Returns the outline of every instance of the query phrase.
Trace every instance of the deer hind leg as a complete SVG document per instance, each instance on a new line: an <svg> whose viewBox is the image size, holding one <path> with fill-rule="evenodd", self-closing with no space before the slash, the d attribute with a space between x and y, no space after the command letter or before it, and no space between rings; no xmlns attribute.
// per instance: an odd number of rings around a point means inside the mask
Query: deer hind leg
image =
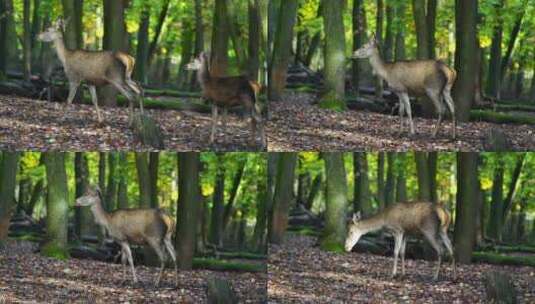
<svg viewBox="0 0 535 304"><path fill-rule="evenodd" d="M440 93L432 89L426 89L426 93L433 103L434 106L438 113L438 120L435 126L433 133L433 137L436 137L438 133L441 124L443 120L443 117L445 112L445 108Z"/></svg>
<svg viewBox="0 0 535 304"><path fill-rule="evenodd" d="M173 261L175 269L175 283L177 287L178 285L178 270L177 265L176 254L173 246L171 242L170 238L165 238L164 241L165 246L170 256Z"/></svg>
<svg viewBox="0 0 535 304"><path fill-rule="evenodd" d="M72 81L74 82L69 82L69 92L67 102L69 105L72 104L73 101L76 95L78 87L80 86L80 82L78 81Z"/></svg>
<svg viewBox="0 0 535 304"><path fill-rule="evenodd" d="M97 115L98 122L101 123L102 121L102 119L100 111L98 104L98 100L96 88L95 86L89 86L89 91L91 96L92 102L95 107Z"/></svg>
<svg viewBox="0 0 535 304"><path fill-rule="evenodd" d="M227 125L227 121L228 109L227 107L223 107L222 112L222 119L221 117L222 123L222 127L225 131Z"/></svg>
<svg viewBox="0 0 535 304"><path fill-rule="evenodd" d="M399 97L404 104L405 111L408 117L410 129L410 132L413 136L415 133L415 129L412 117L412 113L409 95L406 93L401 93L399 96Z"/></svg>
<svg viewBox="0 0 535 304"><path fill-rule="evenodd" d="M216 130L218 121L218 107L214 102L212 105L212 122L210 140L210 144L213 144L215 139Z"/></svg>
<svg viewBox="0 0 535 304"><path fill-rule="evenodd" d="M155 240L149 240L149 244L153 249L156 253L160 261L160 268L158 276L155 283L155 286L158 286L165 267L165 263L166 257L164 249L164 244L160 241L162 240L153 241Z"/></svg>
<svg viewBox="0 0 535 304"><path fill-rule="evenodd" d="M125 82L111 81L110 82L120 93L126 97L129 103L129 125L132 125L133 121L133 116L134 112L133 103L134 99L131 90L128 85Z"/></svg>
<svg viewBox="0 0 535 304"><path fill-rule="evenodd" d="M404 101L399 96L399 113L400 125L400 129L401 131L404 127L404 123L405 107Z"/></svg>
<svg viewBox="0 0 535 304"><path fill-rule="evenodd" d="M144 95L142 87L136 82L132 80L129 78L125 79L126 83L131 90L136 96L138 100L140 111L141 114L145 113L144 112L144 108L143 104L144 100Z"/></svg>
<svg viewBox="0 0 535 304"><path fill-rule="evenodd" d="M402 275L405 275L405 252L407 240L407 237L403 237L403 238L400 251L401 257Z"/></svg>
<svg viewBox="0 0 535 304"><path fill-rule="evenodd" d="M451 89L448 87L444 90L443 95L444 99L447 105L452 116L453 129L452 132L453 139L457 138L456 137L456 121L455 105L453 100L451 96Z"/></svg>
<svg viewBox="0 0 535 304"><path fill-rule="evenodd" d="M124 253L125 252L127 256L128 261L130 265L131 270L133 275L133 282L136 283L138 282L134 266L133 261L132 253L128 244L129 243L124 242L120 244Z"/></svg>
<svg viewBox="0 0 535 304"><path fill-rule="evenodd" d="M441 265L442 257L442 248L440 244L437 239L437 232L434 230L423 230L422 232L425 237L429 242L435 251L436 251L438 258L436 270L434 276L434 280L437 280L438 278L439 273Z"/></svg>
<svg viewBox="0 0 535 304"><path fill-rule="evenodd" d="M439 234L452 260L452 266L454 275L454 279L456 279L457 275L455 258L452 244L445 231L441 231L440 234Z"/></svg>
<svg viewBox="0 0 535 304"><path fill-rule="evenodd" d="M403 238L403 233L399 233L399 232L394 235L395 242L394 255L394 263L392 272L391 277L395 277L397 273L397 267L398 257L402 246Z"/></svg>

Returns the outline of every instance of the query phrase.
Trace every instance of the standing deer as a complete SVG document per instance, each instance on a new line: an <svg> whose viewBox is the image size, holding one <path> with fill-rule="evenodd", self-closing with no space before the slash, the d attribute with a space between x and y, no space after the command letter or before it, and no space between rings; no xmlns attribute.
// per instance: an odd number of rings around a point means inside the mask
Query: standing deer
<svg viewBox="0 0 535 304"><path fill-rule="evenodd" d="M370 218L361 220L359 214L354 214L353 218L349 226L349 231L345 243L345 250L349 253L363 235L384 228L392 233L395 241L394 258L392 277L397 274L397 265L398 257L401 251L402 274L405 275L405 249L407 241L406 234L411 233L421 234L426 238L438 255L438 264L434 276L434 280L438 279L441 263L443 251L439 241L441 239L452 259L452 264L455 278L456 276L456 267L452 244L447 235L447 230L450 223L450 215L442 206L433 204L429 202L408 202L394 204Z"/></svg>
<svg viewBox="0 0 535 304"><path fill-rule="evenodd" d="M192 62L187 65L185 69L197 71L197 79L202 89L202 97L212 102L212 127L210 139L210 143L214 142L215 135L218 122L218 108L223 108L223 127L226 127L226 116L228 108L238 105L244 106L247 112L251 117L252 139L252 144L256 143L257 124L259 127L259 131L263 148L266 144L264 130L260 106L258 102L257 97L261 87L257 82L250 80L245 76L219 77L211 75L210 68L210 55L203 52Z"/></svg>
<svg viewBox="0 0 535 304"><path fill-rule="evenodd" d="M369 42L359 49L355 51L352 58L368 58L375 74L387 82L392 91L397 95L400 101L399 113L400 117L400 125L403 129L403 117L406 111L408 116L411 134L415 134L410 102L409 93L419 96L426 95L429 97L438 113L438 120L433 133L433 138L437 135L446 110L444 104L445 102L452 115L453 127L452 133L454 140L456 137L456 124L455 107L454 102L451 96L451 91L457 76L456 71L452 69L442 62L437 60L423 60L401 61L390 63L385 63L381 57L375 37L373 37Z"/></svg>
<svg viewBox="0 0 535 304"><path fill-rule="evenodd" d="M70 50L65 47L62 30L63 32L65 25L63 19L58 19L54 24L38 35L39 40L45 42L53 42L58 56L62 64L69 83L69 93L67 103L71 104L82 81L84 81L88 84L93 104L95 106L99 123L101 123L102 119L98 105L98 99L96 91L96 86L112 85L128 99L130 109L129 118L130 124L133 119L133 102L138 99L141 113L143 113L142 89L138 84L131 79L135 63L135 59L131 56L121 51L102 51Z"/></svg>
<svg viewBox="0 0 535 304"><path fill-rule="evenodd" d="M133 276L134 283L138 283L133 261L132 253L129 244L148 245L156 252L161 264L160 271L154 285L158 286L165 266L166 249L174 263L175 269L175 284L178 285L177 264L175 251L171 239L176 227L173 219L162 211L158 209L151 208L125 209L116 210L108 213L104 209L102 205L102 196L100 190L96 188L89 187L86 193L76 200L76 207L90 206L92 212L96 223L104 228L113 240L121 245L121 260L124 267L126 264L126 260L128 260ZM126 268L123 268L123 276L126 276Z"/></svg>

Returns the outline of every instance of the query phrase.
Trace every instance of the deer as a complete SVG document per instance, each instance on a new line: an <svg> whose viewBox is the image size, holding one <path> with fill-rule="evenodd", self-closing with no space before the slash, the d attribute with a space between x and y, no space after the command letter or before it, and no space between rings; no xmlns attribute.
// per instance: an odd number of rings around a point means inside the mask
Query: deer
<svg viewBox="0 0 535 304"><path fill-rule="evenodd" d="M438 239L441 239L451 257L454 276L456 279L456 266L452 243L448 237L447 232L451 219L450 215L446 209L441 205L428 202L404 202L393 204L382 211L366 219L361 219L360 212L353 215L349 225L348 232L345 242L345 248L346 252L350 252L362 236L370 232L377 231L384 228L392 233L395 242L394 251L394 263L391 278L394 278L397 274L397 269L398 257L401 252L401 269L402 275L405 275L405 251L407 240L406 234L419 234L426 239L437 253L438 259L436 270L434 274L434 279L437 280L439 275L442 259L443 250Z"/></svg>
<svg viewBox="0 0 535 304"><path fill-rule="evenodd" d="M123 266L123 277L126 277L126 261L128 261L133 277L134 285L138 282L134 266L130 243L140 245L149 245L156 253L160 261L160 268L158 276L155 282L155 286L158 286L165 267L166 255L166 250L174 263L175 271L175 283L178 287L178 273L176 255L175 250L172 244L172 236L175 231L175 222L171 217L160 209L152 208L120 209L111 212L107 212L102 205L103 199L102 194L99 188L90 186L82 196L76 199L75 207L84 207L89 206L96 223L103 228L111 238L121 246L121 262Z"/></svg>
<svg viewBox="0 0 535 304"><path fill-rule="evenodd" d="M454 140L456 137L456 126L455 105L451 95L451 91L457 77L457 72L439 60L420 60L400 61L389 63L385 62L381 56L376 38L372 37L370 41L353 53L352 59L368 59L372 67L374 73L387 82L392 91L399 97L399 105L400 127L404 128L403 118L406 111L408 117L411 135L415 135L415 130L413 121L409 94L420 96L427 95L432 102L438 113L438 119L433 132L433 138L437 136L444 115L446 111L444 103L446 104L452 116L453 127L452 134Z"/></svg>
<svg viewBox="0 0 535 304"><path fill-rule="evenodd" d="M143 92L141 86L131 79L135 63L135 59L126 53L121 51L100 51L78 50L71 50L66 47L64 41L63 34L66 24L60 17L56 22L38 35L38 40L53 43L58 57L61 62L69 83L69 91L67 102L70 105L75 97L78 89L82 82L87 82L91 98L96 110L98 122L102 124L102 117L100 113L96 88L98 86L111 85L127 98L130 110L129 115L129 122L132 123L134 110L133 106L133 102L137 99L139 103L140 112L143 113L143 102L142 98Z"/></svg>
<svg viewBox="0 0 535 304"><path fill-rule="evenodd" d="M224 129L226 126L226 117L228 108L239 105L244 106L248 114L251 118L252 140L253 146L256 142L257 125L258 126L261 139L262 147L265 147L266 143L260 105L257 97L261 89L261 85L256 82L249 79L245 76L232 76L220 77L212 75L210 71L211 62L209 53L202 52L193 61L186 65L186 69L192 71L196 71L197 76L197 80L201 87L202 91L202 98L212 102L212 125L210 139L212 145L215 139L216 129L218 122L218 109L222 107L223 111L222 119Z"/></svg>

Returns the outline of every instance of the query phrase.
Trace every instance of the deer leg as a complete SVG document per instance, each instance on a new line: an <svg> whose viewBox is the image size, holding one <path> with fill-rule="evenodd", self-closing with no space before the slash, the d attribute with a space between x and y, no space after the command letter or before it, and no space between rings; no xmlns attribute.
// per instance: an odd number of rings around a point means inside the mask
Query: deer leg
<svg viewBox="0 0 535 304"><path fill-rule="evenodd" d="M175 251L170 239L166 238L165 237L164 242L165 246L170 256L173 261L175 269L175 285L178 286L178 273L176 256Z"/></svg>
<svg viewBox="0 0 535 304"><path fill-rule="evenodd" d="M222 127L225 131L227 125L227 121L226 121L227 119L228 109L227 107L223 107L222 112Z"/></svg>
<svg viewBox="0 0 535 304"><path fill-rule="evenodd" d="M451 92L449 89L445 89L443 93L444 99L451 113L452 117L453 129L452 134L454 140L456 137L456 120L455 107L454 102L451 96Z"/></svg>
<svg viewBox="0 0 535 304"><path fill-rule="evenodd" d="M80 86L80 82L69 82L69 92L67 102L70 105L74 99L76 95L78 87Z"/></svg>
<svg viewBox="0 0 535 304"><path fill-rule="evenodd" d="M407 239L408 238L404 237L403 238L400 251L401 256L402 274L404 277L405 273L405 251L406 247Z"/></svg>
<svg viewBox="0 0 535 304"><path fill-rule="evenodd" d="M433 133L433 137L436 137L438 133L441 124L443 120L443 117L445 112L445 108L441 98L440 93L435 91L431 89L426 89L426 93L433 103L434 106L438 113L438 120L435 126Z"/></svg>
<svg viewBox="0 0 535 304"><path fill-rule="evenodd" d="M116 81L110 81L110 82L120 93L126 97L129 103L129 117L128 122L129 120L129 125L132 125L133 121L133 116L134 112L133 105L133 97L129 87L126 84L120 83Z"/></svg>
<svg viewBox="0 0 535 304"><path fill-rule="evenodd" d="M400 125L400 129L401 131L404 127L403 118L404 120L405 110L405 105L403 100L398 95L399 101L399 111Z"/></svg>
<svg viewBox="0 0 535 304"><path fill-rule="evenodd" d="M213 104L212 105L212 126L210 138L210 143L213 144L215 137L216 129L217 125L218 107L217 105Z"/></svg>
<svg viewBox="0 0 535 304"><path fill-rule="evenodd" d="M436 231L430 230L423 230L422 233L426 238L429 242L436 252L438 257L437 266L434 276L434 280L437 280L438 278L439 273L441 264L442 256L442 248L438 241L436 237Z"/></svg>
<svg viewBox="0 0 535 304"><path fill-rule="evenodd" d="M415 134L415 130L413 121L412 116L411 106L410 101L409 95L406 93L402 93L401 92L400 97L404 103L404 105L405 111L408 117L410 126L410 132L413 136Z"/></svg>
<svg viewBox="0 0 535 304"><path fill-rule="evenodd" d="M391 276L392 278L396 276L397 272L397 266L398 258L402 244L403 238L403 234L398 232L394 236L395 241L394 256L394 261L393 270Z"/></svg>
<svg viewBox="0 0 535 304"><path fill-rule="evenodd" d="M97 95L96 88L95 86L89 86L89 91L91 96L92 102L95 107L97 115L98 122L100 123L102 122L102 118L100 112L100 110L98 104L98 99Z"/></svg>
<svg viewBox="0 0 535 304"><path fill-rule="evenodd" d="M126 264L128 261L128 256L124 249L122 247L121 249L121 263L123 267L123 278L126 278L126 270L127 272Z"/></svg>
<svg viewBox="0 0 535 304"><path fill-rule="evenodd" d="M120 244L124 252L126 252L129 264L133 275L133 279L134 283L136 283L138 282L134 266L133 261L132 253L128 244L129 243L124 242Z"/></svg>
<svg viewBox="0 0 535 304"><path fill-rule="evenodd" d="M453 247L451 242L447 235L447 233L443 231L441 231L440 234L439 234L448 252L451 257L452 261L452 266L454 275L454 279L456 279L457 275L456 268L455 255L454 257Z"/></svg>
<svg viewBox="0 0 535 304"><path fill-rule="evenodd" d="M162 250L163 245L160 240L158 241L149 241L149 244L157 254L160 261L160 270L157 278L154 286L158 286L165 267L165 251Z"/></svg>
<svg viewBox="0 0 535 304"><path fill-rule="evenodd" d="M258 104L255 104L253 112L253 117L256 121L259 127L259 131L261 140L262 148L265 148L267 145L265 136L264 125L262 117L261 110L258 106Z"/></svg>

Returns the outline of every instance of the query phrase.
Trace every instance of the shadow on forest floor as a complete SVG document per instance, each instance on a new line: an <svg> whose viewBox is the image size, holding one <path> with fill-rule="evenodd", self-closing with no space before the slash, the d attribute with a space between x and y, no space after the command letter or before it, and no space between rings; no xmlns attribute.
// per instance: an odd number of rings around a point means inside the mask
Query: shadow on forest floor
<svg viewBox="0 0 535 304"><path fill-rule="evenodd" d="M179 271L179 286L175 288L173 270L167 268L162 277L160 287L156 288L153 283L158 273L158 268L136 266L136 270L140 283L133 285L129 268L124 281L122 265L86 260L71 259L66 262L44 257L34 253L35 244L24 241L10 241L7 250L0 254L0 303L3 298L8 303L30 302L51 303L68 303L72 302L87 303L200 303L206 303L206 280L211 277L219 277L229 280L241 303L260 303L266 300L266 274L200 270L188 271Z"/></svg>
<svg viewBox="0 0 535 304"><path fill-rule="evenodd" d="M101 126L98 123L93 105L69 105L62 103L54 103L11 96L0 95L0 149L70 151L95 151L124 150L131 151L150 150L134 140L133 132L128 126L128 108L101 108L104 121ZM229 114L227 120L227 129L219 128L214 146L209 143L209 137L211 129L211 114L203 114L187 111L159 110L146 110L159 124L162 130L165 150L184 151L254 151L260 149L250 145L250 131L249 120L241 118L236 115Z"/></svg>
<svg viewBox="0 0 535 304"><path fill-rule="evenodd" d="M488 134L491 129L502 131L510 145L509 149L513 151L522 151L535 149L535 125L497 124L482 122L459 123L457 129L457 138L454 142L451 138L452 124L448 117L442 125L437 138L431 137L436 119L414 118L417 135L411 136L408 132L408 126L401 130L398 116L384 115L371 112L350 110L343 113L321 109L313 104L316 98L313 94L290 92L285 95L282 102L275 102L270 104L271 119L267 128L269 151L340 151L375 150L406 151L410 150L433 151L484 151Z"/></svg>
<svg viewBox="0 0 535 304"><path fill-rule="evenodd" d="M485 303L485 290L482 279L485 272L492 270L503 271L512 276L521 303L535 303L535 280L533 267L498 266L486 264L458 265L458 280L454 282L451 264L443 265L438 282L433 281L433 270L436 265L435 261L406 260L406 275L401 278L390 279L393 258L361 253L331 253L323 251L314 245L317 238L288 233L283 246L270 246L268 270L268 297L270 303Z"/></svg>

